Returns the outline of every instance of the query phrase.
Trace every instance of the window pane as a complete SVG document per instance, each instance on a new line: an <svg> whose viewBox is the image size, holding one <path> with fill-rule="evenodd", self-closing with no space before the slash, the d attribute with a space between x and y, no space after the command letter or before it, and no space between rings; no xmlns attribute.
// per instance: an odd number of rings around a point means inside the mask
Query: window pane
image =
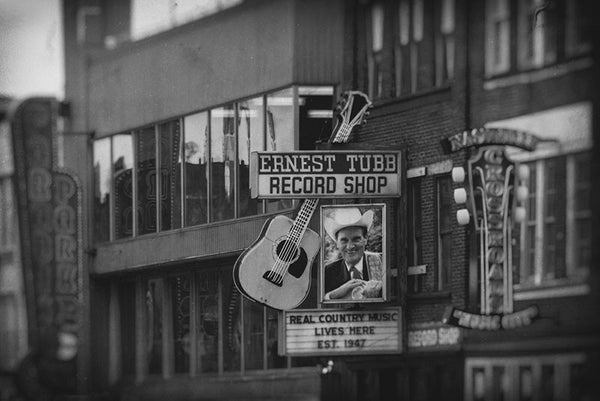
<svg viewBox="0 0 600 401"><path fill-rule="evenodd" d="M280 152L291 151L295 150L294 113L293 90L290 88L268 95L267 100L266 122L267 126L267 150ZM267 211L270 212L291 208L293 202L287 198L282 200L267 200Z"/></svg>
<svg viewBox="0 0 600 401"><path fill-rule="evenodd" d="M137 197L137 216L138 220L137 225L138 229L136 234L140 235L156 232L157 225L156 222L157 195L156 180L156 140L154 127L149 127L137 132Z"/></svg>
<svg viewBox="0 0 600 401"><path fill-rule="evenodd" d="M254 151L260 151L264 149L264 113L263 98L259 97L245 101L239 103L238 136L239 179L239 188L240 192L239 199L239 217L258 214L262 212L262 201L250 198L250 184L249 180L250 164L250 153Z"/></svg>
<svg viewBox="0 0 600 401"><path fill-rule="evenodd" d="M333 104L333 87L298 87L299 97L299 142L300 150L315 150L315 142L321 139L327 141L330 137L332 132Z"/></svg>
<svg viewBox="0 0 600 401"><path fill-rule="evenodd" d="M184 118L185 142L184 148L185 156L185 214L186 218L185 225L188 226L203 224L208 221L208 197L207 193L208 171L208 115L205 111Z"/></svg>
<svg viewBox="0 0 600 401"><path fill-rule="evenodd" d="M135 287L135 283L131 282L121 282L118 287L120 322L121 333L120 337L121 341L121 361L122 373L124 377L135 375L135 346L136 342L135 333L135 310L136 302L135 298L136 294Z"/></svg>
<svg viewBox="0 0 600 401"><path fill-rule="evenodd" d="M274 368L281 368L285 367L285 363L286 361L285 357L278 355L278 318L277 311L271 308L266 308L267 314L267 368L271 369Z"/></svg>
<svg viewBox="0 0 600 401"><path fill-rule="evenodd" d="M377 3L372 7L371 20L371 52L378 52L382 50L383 46L384 17L384 13L383 4Z"/></svg>
<svg viewBox="0 0 600 401"><path fill-rule="evenodd" d="M544 401L552 401L554 398L554 365L542 365L541 374L541 384L540 382L541 397L540 399Z"/></svg>
<svg viewBox="0 0 600 401"><path fill-rule="evenodd" d="M534 383L532 368L529 366L519 366L519 401L529 401L533 399Z"/></svg>
<svg viewBox="0 0 600 401"><path fill-rule="evenodd" d="M474 401L481 401L485 400L486 388L486 376L484 368L477 367L472 369L472 375L473 379L471 392L472 391Z"/></svg>
<svg viewBox="0 0 600 401"><path fill-rule="evenodd" d="M254 369L263 369L263 361L264 337L265 333L264 326L264 307L260 304L243 299L244 309L244 336L245 354L244 358L245 362L245 369L251 370Z"/></svg>
<svg viewBox="0 0 600 401"><path fill-rule="evenodd" d="M294 136L294 119L293 96L293 90L290 88L268 95L267 98L267 151L281 151L279 152L292 151L295 149Z"/></svg>
<svg viewBox="0 0 600 401"><path fill-rule="evenodd" d="M234 218L235 162L236 144L234 123L235 119L235 115L234 104L211 110L211 217L211 221L220 221Z"/></svg>
<svg viewBox="0 0 600 401"><path fill-rule="evenodd" d="M566 240L565 236L566 226L566 195L565 191L566 181L566 170L565 157L551 159L545 160L544 181L544 232L543 259L544 277L549 278L558 278L565 277L566 273L565 248Z"/></svg>
<svg viewBox="0 0 600 401"><path fill-rule="evenodd" d="M592 215L591 204L591 165L590 154L584 154L575 156L575 203L574 208L575 222L575 226L574 230L575 236L574 242L576 247L575 252L575 269L589 269L591 261L591 240L592 236L591 219Z"/></svg>
<svg viewBox="0 0 600 401"><path fill-rule="evenodd" d="M115 199L114 215L115 227L115 239L133 236L133 221L132 198L133 193L132 180L133 154L132 134L120 134L113 137L112 146L114 176L113 180Z"/></svg>
<svg viewBox="0 0 600 401"><path fill-rule="evenodd" d="M507 400L509 395L508 393L509 389L508 382L508 376L506 370L504 366L493 366L492 371L492 394L494 394L494 401L502 401Z"/></svg>
<svg viewBox="0 0 600 401"><path fill-rule="evenodd" d="M190 369L190 297L190 281L188 276L184 275L177 275L179 276L169 278L168 283L171 287L172 300L173 338L174 362L174 369L175 373L188 373Z"/></svg>
<svg viewBox="0 0 600 401"><path fill-rule="evenodd" d="M437 273L438 279L438 289L445 289L449 285L452 245L452 226L454 213L452 213L453 199L452 183L449 176L445 176L437 179L437 198L438 202L437 206L438 226L438 269Z"/></svg>
<svg viewBox="0 0 600 401"><path fill-rule="evenodd" d="M219 304L218 289L218 275L216 271L201 272L196 276L197 282L197 328L198 332L196 333L197 341L197 354L196 359L198 364L197 369L198 372L218 372L218 359L219 347L218 343L219 333L219 324L220 320L218 302Z"/></svg>
<svg viewBox="0 0 600 401"><path fill-rule="evenodd" d="M0 254L4 256L8 264L8 255L2 253L5 252L10 253L8 252L14 251L18 243L17 216L17 208L12 179L8 178L0 179Z"/></svg>
<svg viewBox="0 0 600 401"><path fill-rule="evenodd" d="M170 122L159 125L160 147L160 158L161 172L160 176L161 184L161 230L181 228L181 141L180 123L178 119Z"/></svg>
<svg viewBox="0 0 600 401"><path fill-rule="evenodd" d="M164 292L162 279L151 279L146 282L146 319L147 323L146 332L146 352L147 364L150 374L160 374L162 371L162 336L163 328L162 309Z"/></svg>
<svg viewBox="0 0 600 401"><path fill-rule="evenodd" d="M94 197L94 241L99 242L108 241L110 232L109 219L110 214L109 205L111 182L111 151L110 147L111 143L111 138L104 138L94 142L93 149Z"/></svg>
<svg viewBox="0 0 600 401"><path fill-rule="evenodd" d="M235 287L231 275L231 270L222 272L221 280L222 290L222 297L223 303L222 308L223 314L222 319L223 331L224 335L223 342L223 365L224 371L239 371L241 368L241 347L243 324L241 320L241 308L242 296Z"/></svg>
<svg viewBox="0 0 600 401"><path fill-rule="evenodd" d="M589 399L593 399L586 388L590 388L590 384L586 384L586 376L589 376L591 374L584 369L584 364L580 363L573 363L569 365L569 401L577 401Z"/></svg>

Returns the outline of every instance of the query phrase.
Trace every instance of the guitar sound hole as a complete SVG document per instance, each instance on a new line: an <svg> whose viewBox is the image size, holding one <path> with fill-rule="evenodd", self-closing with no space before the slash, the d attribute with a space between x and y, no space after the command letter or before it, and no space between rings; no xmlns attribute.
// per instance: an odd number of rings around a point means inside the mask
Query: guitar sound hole
<svg viewBox="0 0 600 401"><path fill-rule="evenodd" d="M292 263L299 258L299 252L298 247L289 241L285 240L278 243L276 247L276 254L278 258L282 261L286 263Z"/></svg>

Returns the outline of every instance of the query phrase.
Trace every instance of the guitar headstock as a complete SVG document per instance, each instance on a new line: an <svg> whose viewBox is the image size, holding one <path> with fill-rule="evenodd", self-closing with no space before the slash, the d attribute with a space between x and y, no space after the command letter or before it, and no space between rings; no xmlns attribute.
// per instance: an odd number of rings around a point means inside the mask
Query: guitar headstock
<svg viewBox="0 0 600 401"><path fill-rule="evenodd" d="M336 108L337 113L336 118L337 120L331 136L329 142L334 143L340 143L347 142L353 128L357 125L364 124L369 113L368 109L372 107L372 103L366 94L359 91L345 91Z"/></svg>

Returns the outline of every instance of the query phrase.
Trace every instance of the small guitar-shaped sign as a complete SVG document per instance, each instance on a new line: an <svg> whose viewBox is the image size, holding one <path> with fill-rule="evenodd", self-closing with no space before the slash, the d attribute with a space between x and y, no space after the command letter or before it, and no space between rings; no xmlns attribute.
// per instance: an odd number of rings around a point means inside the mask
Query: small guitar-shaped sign
<svg viewBox="0 0 600 401"><path fill-rule="evenodd" d="M233 273L234 282L239 291L250 299L279 310L287 310L295 308L301 304L308 294L311 282L310 267L320 247L320 235L307 227L318 204L318 199L305 199L294 220L282 215L275 216L266 222L257 240L239 256L234 266ZM357 91L345 92L337 118L336 125L330 138L329 143L347 143L352 129L363 122L371 103L366 95Z"/></svg>

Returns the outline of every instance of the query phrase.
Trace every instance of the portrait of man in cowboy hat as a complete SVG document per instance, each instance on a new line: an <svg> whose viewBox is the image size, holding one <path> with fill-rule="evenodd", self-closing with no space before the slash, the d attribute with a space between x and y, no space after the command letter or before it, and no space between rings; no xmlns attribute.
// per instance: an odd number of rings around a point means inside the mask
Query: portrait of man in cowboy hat
<svg viewBox="0 0 600 401"><path fill-rule="evenodd" d="M322 207L322 229L326 234L324 238L325 245L323 253L324 269L323 276L324 302L348 302L381 301L383 297L385 274L385 268L381 250L383 242L381 229L377 232L379 245L369 251L370 238L375 237L369 233L377 221L377 227L382 228L382 218L384 205L370 205L335 205Z"/></svg>

